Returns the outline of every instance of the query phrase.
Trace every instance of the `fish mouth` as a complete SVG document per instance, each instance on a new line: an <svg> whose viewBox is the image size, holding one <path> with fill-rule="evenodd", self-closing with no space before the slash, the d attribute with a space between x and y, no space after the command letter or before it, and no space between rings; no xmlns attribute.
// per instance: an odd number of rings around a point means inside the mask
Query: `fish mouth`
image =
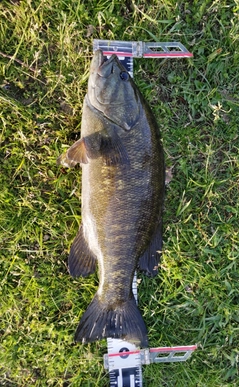
<svg viewBox="0 0 239 387"><path fill-rule="evenodd" d="M103 51L102 50L98 50L93 54L97 56L98 56L99 66L99 68L103 67L109 64L117 58L117 56L118 55L114 54L108 59L105 58L107 57L103 55Z"/></svg>
<svg viewBox="0 0 239 387"><path fill-rule="evenodd" d="M113 73L113 62L118 59L116 55L114 54L108 59L103 55L103 51L102 50L99 50L95 51L92 63L92 70L100 76L106 78L111 74Z"/></svg>

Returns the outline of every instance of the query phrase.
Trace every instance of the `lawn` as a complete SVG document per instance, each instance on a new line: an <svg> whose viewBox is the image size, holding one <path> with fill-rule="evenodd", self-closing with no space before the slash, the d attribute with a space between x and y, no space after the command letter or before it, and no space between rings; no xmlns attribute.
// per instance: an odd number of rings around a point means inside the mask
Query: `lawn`
<svg viewBox="0 0 239 387"><path fill-rule="evenodd" d="M158 276L154 280L141 276L138 289L139 305L148 329L150 347L198 344L198 349L186 363L148 365L143 371L144 387L238 387L239 329L239 122L239 0L159 1L129 0L125 1L93 0L1 0L0 5L0 138L1 143L0 206L0 287L1 291L0 308L1 339L0 346L0 385L11 387L39 386L74 387L109 386L109 377L103 367L103 354L107 352L106 341L83 345L72 341L80 317L97 289L97 274L85 279L72 279L68 273L67 260L69 249L81 221L80 198L81 169L77 166L72 171L56 165L56 158L80 136L82 105L87 86L93 39L160 41L181 41L195 56L189 59L139 59L134 62L134 79L152 108L160 127L170 179L166 194L164 217L164 249Z"/></svg>

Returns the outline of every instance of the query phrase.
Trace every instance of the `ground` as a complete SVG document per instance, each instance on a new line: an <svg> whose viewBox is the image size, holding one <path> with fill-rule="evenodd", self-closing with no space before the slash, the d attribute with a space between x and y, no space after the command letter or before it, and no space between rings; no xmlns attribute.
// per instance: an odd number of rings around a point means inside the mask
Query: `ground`
<svg viewBox="0 0 239 387"><path fill-rule="evenodd" d="M150 347L198 344L198 349L186 363L151 365L143 369L144 386L209 387L230 387L238 385L238 373L239 273L238 268L239 246L238 218L239 138L239 71L239 2L221 0L177 1L107 0L13 0L0 2L0 116L1 166L0 216L1 318L0 385L9 387L22 386L96 386L103 387L109 385L109 378L103 367L102 357L106 350L106 341L89 345L73 344L73 335L81 316L97 289L97 274L83 280L70 278L67 268L67 255L81 220L80 203L80 166L70 171L56 165L56 158L80 136L82 104L86 91L93 39L160 41L181 41L195 57L189 59L135 59L135 80L151 107L157 119L162 136L170 182L167 186L164 216L164 249L158 276L153 280L140 276L141 282L138 287L139 305L148 328Z"/></svg>

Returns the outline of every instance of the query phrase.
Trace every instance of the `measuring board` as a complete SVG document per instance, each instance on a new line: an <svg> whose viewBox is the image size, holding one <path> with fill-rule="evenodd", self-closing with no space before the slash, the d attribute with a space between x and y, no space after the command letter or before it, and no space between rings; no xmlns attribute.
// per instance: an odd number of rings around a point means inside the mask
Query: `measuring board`
<svg viewBox="0 0 239 387"><path fill-rule="evenodd" d="M100 49L102 50L104 56L109 57L114 54L116 54L121 62L133 78L133 58L188 58L193 57L193 54L188 51L180 42L152 42L130 41L120 41L98 40L94 39L93 42L93 51Z"/></svg>
<svg viewBox="0 0 239 387"><path fill-rule="evenodd" d="M108 354L104 355L104 367L109 370L110 387L143 387L142 374L142 365L155 363L186 361L197 347L196 345L175 347L163 347L147 349L139 349L133 344L120 339L107 338L107 342ZM98 40L93 40L93 52L100 48L103 52L103 55L108 58L115 53L121 62L133 79L133 58L189 58L193 56L180 42L152 42L130 41L120 41ZM137 277L135 272L132 287L133 293L137 303Z"/></svg>
<svg viewBox="0 0 239 387"><path fill-rule="evenodd" d="M104 355L104 368L109 369L110 379L110 386L125 387L129 387L142 386L142 365L148 365L154 363L177 362L186 361L197 348L197 345L170 347L164 347L145 349L135 349L130 347L124 340L108 339L109 353ZM115 353L110 351L117 346L119 351Z"/></svg>

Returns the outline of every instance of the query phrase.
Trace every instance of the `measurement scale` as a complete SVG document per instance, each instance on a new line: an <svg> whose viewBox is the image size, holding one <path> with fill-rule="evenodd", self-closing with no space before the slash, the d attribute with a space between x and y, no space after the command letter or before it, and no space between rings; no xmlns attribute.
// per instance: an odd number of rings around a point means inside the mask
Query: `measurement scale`
<svg viewBox="0 0 239 387"><path fill-rule="evenodd" d="M110 387L143 387L142 374L142 365L147 365L152 363L177 362L186 361L197 347L197 345L173 347L166 347L139 349L133 344L120 339L107 338L107 345L108 353L104 355L104 367L109 370ZM103 55L108 58L115 53L121 62L133 79L133 58L189 58L194 56L179 42L152 42L130 41L120 41L98 40L93 40L93 52L100 48L103 52ZM137 277L135 272L132 287L134 296L137 303Z"/></svg>
<svg viewBox="0 0 239 387"><path fill-rule="evenodd" d="M130 74L133 78L133 58L188 58L193 57L193 54L188 51L180 42L158 42L124 41L120 41L98 40L94 39L93 42L93 51L100 49L102 50L104 56L109 57L115 53L126 69Z"/></svg>

